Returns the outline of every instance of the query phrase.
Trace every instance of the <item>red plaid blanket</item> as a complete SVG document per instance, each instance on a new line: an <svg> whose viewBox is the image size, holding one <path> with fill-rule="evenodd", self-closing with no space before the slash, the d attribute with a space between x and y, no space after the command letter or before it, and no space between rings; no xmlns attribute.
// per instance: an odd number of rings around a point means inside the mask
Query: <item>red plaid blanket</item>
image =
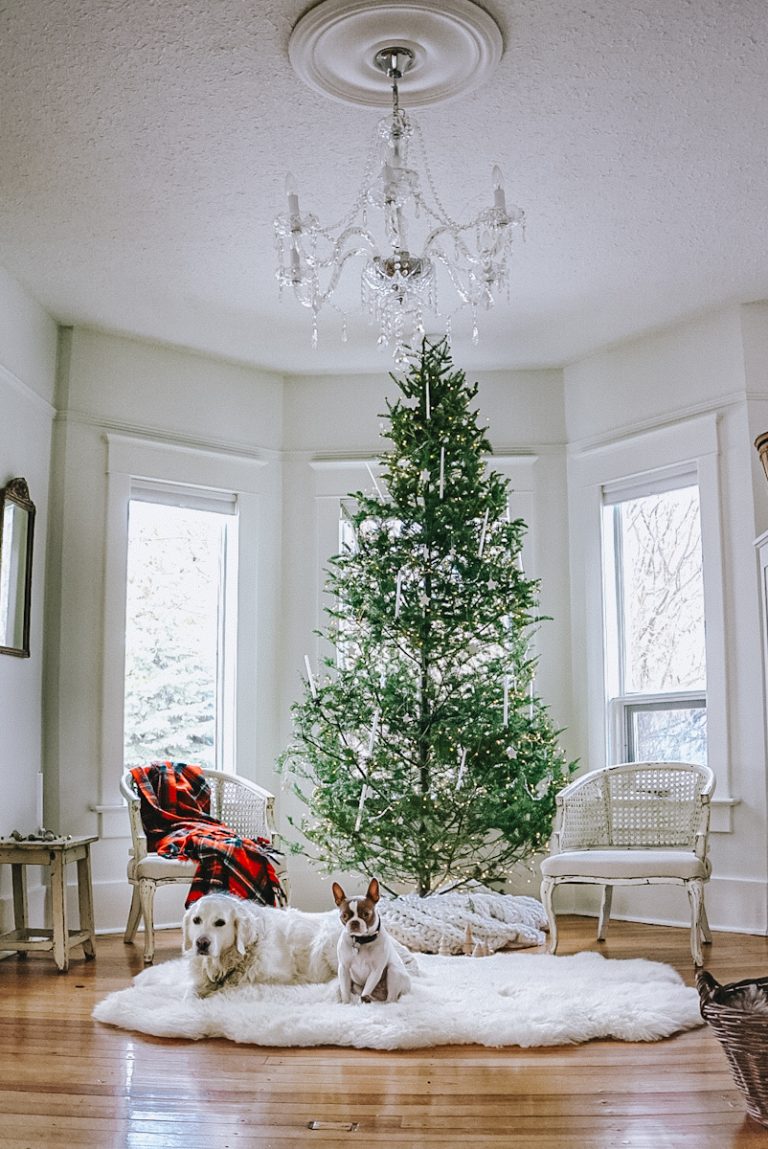
<svg viewBox="0 0 768 1149"><path fill-rule="evenodd" d="M185 905L188 906L205 894L214 890L224 890L236 896L274 906L285 902L285 896L272 863L277 853L265 839L244 839L210 815L210 791L201 766L165 761L130 770L139 791L142 820L149 850L163 856L195 860L199 863Z"/></svg>

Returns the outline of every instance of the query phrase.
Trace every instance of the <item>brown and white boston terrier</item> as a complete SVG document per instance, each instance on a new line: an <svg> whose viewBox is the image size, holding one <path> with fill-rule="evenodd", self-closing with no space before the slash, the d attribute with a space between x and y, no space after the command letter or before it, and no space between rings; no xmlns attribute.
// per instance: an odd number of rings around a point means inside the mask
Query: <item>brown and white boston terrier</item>
<svg viewBox="0 0 768 1149"><path fill-rule="evenodd" d="M357 998L363 1002L380 1001L393 1002L410 989L411 983L409 975L394 943L383 927L377 907L380 895L378 881L372 878L365 896L347 897L341 886L334 882L332 890L343 928L338 943L338 973L341 1001L346 1004Z"/></svg>

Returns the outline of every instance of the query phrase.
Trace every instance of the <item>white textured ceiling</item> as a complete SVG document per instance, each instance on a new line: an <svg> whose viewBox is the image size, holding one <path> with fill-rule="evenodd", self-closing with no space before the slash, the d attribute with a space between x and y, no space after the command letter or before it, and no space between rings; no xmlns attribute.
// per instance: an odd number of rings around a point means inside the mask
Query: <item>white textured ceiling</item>
<svg viewBox="0 0 768 1149"><path fill-rule="evenodd" d="M291 27L309 5L295 0L9 0L0 5L0 260L61 322L89 324L291 372L389 370L390 360L361 316L342 345L334 319L321 323L319 350L310 348L310 314L289 298L278 301L271 219L284 205L284 173L292 169L302 192L302 206L335 219L351 200L378 113L324 99L305 86L290 69L287 47ZM488 189L490 166L497 161L505 171L508 199L525 208L529 229L514 262L510 299L482 318L480 344L470 346L467 323L455 326L454 357L469 369L554 365L722 303L768 299L768 3L760 0L490 0L484 5L503 29L505 52L493 80L459 101L418 111L444 204L455 216ZM345 297L353 308L359 291L353 273Z"/></svg>

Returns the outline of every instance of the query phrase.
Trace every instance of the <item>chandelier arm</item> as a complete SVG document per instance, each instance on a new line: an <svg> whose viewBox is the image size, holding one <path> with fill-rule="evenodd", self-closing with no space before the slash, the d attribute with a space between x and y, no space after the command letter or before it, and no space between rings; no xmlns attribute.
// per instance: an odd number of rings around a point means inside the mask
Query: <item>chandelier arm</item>
<svg viewBox="0 0 768 1149"><path fill-rule="evenodd" d="M442 236L447 235L452 239L456 249L471 267L484 265L484 257L475 256L461 237L460 231L468 230L475 225L469 224L459 230L446 226L433 229L424 242L423 251L425 255L433 255L445 265L450 267L450 260L446 253L437 246L437 242Z"/></svg>
<svg viewBox="0 0 768 1149"><path fill-rule="evenodd" d="M359 226L350 226L335 239L325 235L323 231L318 232L333 245L329 253L325 258L315 258L312 264L318 268L325 268L330 266L340 259L346 260L351 256L376 251L376 241L370 230ZM352 248L348 251L344 251L345 245L355 237L359 238L365 245Z"/></svg>
<svg viewBox="0 0 768 1149"><path fill-rule="evenodd" d="M466 273L469 283L463 281L459 274L460 270L441 249L435 248L432 252L433 258L439 261L445 268L452 284L461 301L461 306L470 305L475 307L484 300L488 301L492 299L491 283L485 276L477 277L472 268L467 268ZM474 292L470 289L474 282L476 288Z"/></svg>
<svg viewBox="0 0 768 1149"><path fill-rule="evenodd" d="M313 307L317 311L327 303L337 286L341 275L348 260L364 253L365 248L351 248L342 254L337 255L334 269L325 289L313 295ZM315 266L315 274L318 266L323 267L329 266L328 262ZM342 309L336 308L342 313Z"/></svg>

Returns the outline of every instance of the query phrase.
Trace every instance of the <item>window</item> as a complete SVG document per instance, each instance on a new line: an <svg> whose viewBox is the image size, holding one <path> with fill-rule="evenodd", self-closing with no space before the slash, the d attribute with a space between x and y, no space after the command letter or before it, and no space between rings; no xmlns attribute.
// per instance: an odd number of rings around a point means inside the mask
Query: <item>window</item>
<svg viewBox="0 0 768 1149"><path fill-rule="evenodd" d="M603 548L606 660L610 753L613 760L677 760L707 763L707 715L704 590L699 492L695 473L671 470L639 481L613 483L603 487Z"/></svg>
<svg viewBox="0 0 768 1149"><path fill-rule="evenodd" d="M199 763L207 768L232 769L234 760L234 704L237 562L237 506L234 497L213 495L207 497L169 486L145 486L135 481L130 492L128 529L124 709L124 763L128 768L160 757Z"/></svg>

